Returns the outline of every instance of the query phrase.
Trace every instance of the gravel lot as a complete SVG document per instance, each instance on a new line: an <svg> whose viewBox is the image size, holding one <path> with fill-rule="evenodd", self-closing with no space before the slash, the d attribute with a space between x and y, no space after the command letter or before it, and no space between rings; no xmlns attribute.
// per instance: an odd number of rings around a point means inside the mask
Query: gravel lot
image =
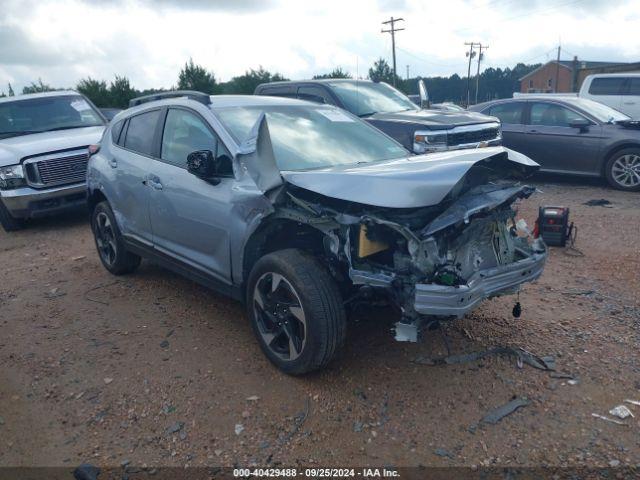
<svg viewBox="0 0 640 480"><path fill-rule="evenodd" d="M341 360L324 372L303 378L289 378L271 366L260 351L240 305L145 261L134 275L118 278L108 275L99 262L84 214L34 222L28 230L9 235L0 231L0 258L3 268L0 307L0 466L75 466L85 461L103 466L136 465L161 466L207 465L402 466L539 466L610 466L640 464L640 406L627 405L636 414L619 425L592 417L592 412L608 416L608 411L626 399L640 400L639 330L640 324L640 195L613 191L598 182L582 183L541 178L536 181L543 192L522 203L521 214L532 225L539 204L568 205L579 229L577 245L585 256L571 256L561 249L552 249L546 271L538 283L527 285L519 296L524 309L521 319L511 317L515 297L489 300L472 315L444 327L453 354L468 353L499 346L521 347L540 356L553 355L556 362L556 373L518 365L513 356L493 356L462 364L427 365L427 359L447 354L441 331L431 331L420 344L395 343L390 333L390 312L361 312L350 327L348 345ZM516 398L526 398L530 403L493 425L479 422L491 410ZM587 200L604 198L612 203L607 207L582 205Z"/></svg>

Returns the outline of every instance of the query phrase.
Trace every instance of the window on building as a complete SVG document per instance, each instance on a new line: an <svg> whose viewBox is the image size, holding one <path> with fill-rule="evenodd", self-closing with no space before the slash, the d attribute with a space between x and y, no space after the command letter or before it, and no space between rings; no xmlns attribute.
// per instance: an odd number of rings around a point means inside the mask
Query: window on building
<svg viewBox="0 0 640 480"><path fill-rule="evenodd" d="M533 80L530 79L529 82L529 89L533 89Z"/></svg>
<svg viewBox="0 0 640 480"><path fill-rule="evenodd" d="M548 87L552 87L552 82L553 84L552 78L549 78L548 81Z"/></svg>

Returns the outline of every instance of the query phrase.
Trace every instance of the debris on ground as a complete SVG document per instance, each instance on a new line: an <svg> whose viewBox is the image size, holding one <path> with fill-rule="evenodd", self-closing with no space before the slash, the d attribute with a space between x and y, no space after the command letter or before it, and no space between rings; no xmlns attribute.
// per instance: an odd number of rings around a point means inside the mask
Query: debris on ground
<svg viewBox="0 0 640 480"><path fill-rule="evenodd" d="M72 257L72 261L77 261L85 259L86 257L85 255L82 255L78 256Z"/></svg>
<svg viewBox="0 0 640 480"><path fill-rule="evenodd" d="M454 457L454 455L452 453L445 449L441 448L436 448L434 451L435 455L442 457L447 457L453 459Z"/></svg>
<svg viewBox="0 0 640 480"><path fill-rule="evenodd" d="M527 398L516 398L505 404L497 408L492 410L481 419L480 423L489 424L496 424L503 418L514 412L519 408L527 406L531 403Z"/></svg>
<svg viewBox="0 0 640 480"><path fill-rule="evenodd" d="M59 288L56 287L51 289L46 293L45 292L45 297L50 299L60 297L66 295L66 293L60 291Z"/></svg>
<svg viewBox="0 0 640 480"><path fill-rule="evenodd" d="M609 410L609 414L615 416L619 418L624 419L630 416L630 417L634 417L633 413L629 410L629 408L623 405L619 405Z"/></svg>
<svg viewBox="0 0 640 480"><path fill-rule="evenodd" d="M628 424L624 422L619 421L596 413L592 413L592 417L601 419L608 422L623 426L628 426Z"/></svg>
<svg viewBox="0 0 640 480"><path fill-rule="evenodd" d="M484 351L474 352L468 354L452 355L437 358L419 357L415 358L413 362L419 364L432 366L448 364L453 365L467 363L482 359L489 356L502 354L515 356L520 367L524 363L538 369L551 371L555 370L555 359L551 356L547 356L541 357L531 353L519 347L494 347Z"/></svg>
<svg viewBox="0 0 640 480"><path fill-rule="evenodd" d="M640 401L636 400L627 399L623 400L628 403L636 406L640 406Z"/></svg>
<svg viewBox="0 0 640 480"><path fill-rule="evenodd" d="M363 431L363 423L359 421L355 421L353 427L353 431L358 433Z"/></svg>
<svg viewBox="0 0 640 480"><path fill-rule="evenodd" d="M242 424L238 423L234 425L236 426L235 427L234 430L236 435L240 435L244 430L244 426Z"/></svg>
<svg viewBox="0 0 640 480"><path fill-rule="evenodd" d="M90 464L82 464L76 468L73 473L75 480L97 480L98 476L101 472L100 468Z"/></svg>
<svg viewBox="0 0 640 480"><path fill-rule="evenodd" d="M260 397L256 395L253 395L246 398L247 401L258 401Z"/></svg>
<svg viewBox="0 0 640 480"><path fill-rule="evenodd" d="M113 382L113 378L107 377L103 379L104 383L107 385Z"/></svg>
<svg viewBox="0 0 640 480"><path fill-rule="evenodd" d="M592 199L587 201L583 203L583 205L590 206L606 206L611 205L611 202L605 199L600 198L602 199Z"/></svg>
<svg viewBox="0 0 640 480"><path fill-rule="evenodd" d="M181 421L177 421L170 426L166 429L167 434L173 434L179 432L183 428L185 424Z"/></svg>

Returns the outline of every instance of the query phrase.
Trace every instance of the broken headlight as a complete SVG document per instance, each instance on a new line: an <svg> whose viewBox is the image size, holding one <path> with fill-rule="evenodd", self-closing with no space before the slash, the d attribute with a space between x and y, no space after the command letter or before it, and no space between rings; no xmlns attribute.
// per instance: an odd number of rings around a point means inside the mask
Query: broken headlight
<svg viewBox="0 0 640 480"><path fill-rule="evenodd" d="M24 171L22 165L18 164L19 165L15 165L0 167L0 189L7 189L16 188L25 185Z"/></svg>
<svg viewBox="0 0 640 480"><path fill-rule="evenodd" d="M442 132L426 131L414 131L414 137L413 148L414 152L419 154L437 151L442 151L447 150L447 134Z"/></svg>

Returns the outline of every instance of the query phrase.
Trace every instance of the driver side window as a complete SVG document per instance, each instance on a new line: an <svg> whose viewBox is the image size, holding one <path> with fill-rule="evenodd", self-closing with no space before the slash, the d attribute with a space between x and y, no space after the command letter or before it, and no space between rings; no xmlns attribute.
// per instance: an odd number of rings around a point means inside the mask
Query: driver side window
<svg viewBox="0 0 640 480"><path fill-rule="evenodd" d="M532 103L530 116L531 118L530 125L567 127L577 120L586 120L586 118L571 110L560 105L552 103L538 103Z"/></svg>
<svg viewBox="0 0 640 480"><path fill-rule="evenodd" d="M188 111L181 109L169 109L165 122L161 150L161 159L181 168L187 168L187 158L190 153L200 150L209 150L215 154L217 149L217 158L226 157L225 164L228 160L228 169L231 173L231 158L229 152L200 117Z"/></svg>

